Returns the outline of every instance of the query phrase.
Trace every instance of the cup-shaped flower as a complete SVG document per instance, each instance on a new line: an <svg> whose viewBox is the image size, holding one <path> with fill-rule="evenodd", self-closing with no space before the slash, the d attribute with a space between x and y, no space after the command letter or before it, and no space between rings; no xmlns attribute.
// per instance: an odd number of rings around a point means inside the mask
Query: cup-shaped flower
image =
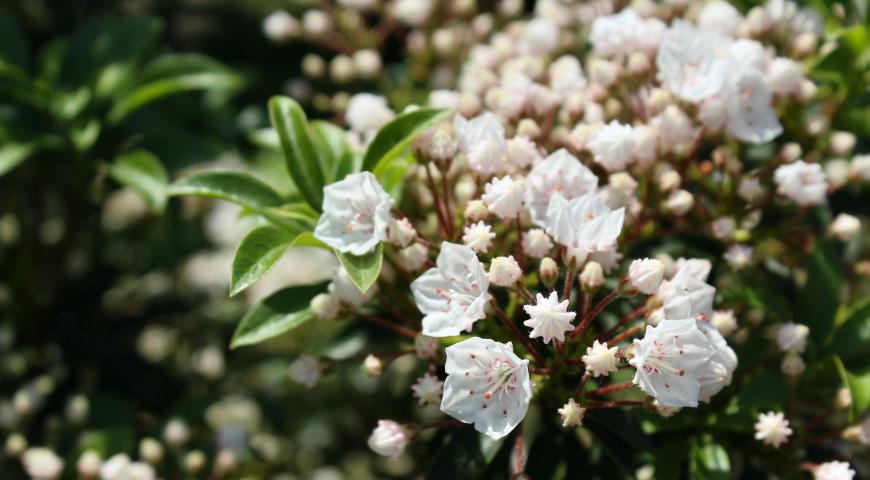
<svg viewBox="0 0 870 480"><path fill-rule="evenodd" d="M628 362L637 369L633 380L645 393L656 398L662 405L670 407L697 407L701 388L700 378L704 371L704 367L714 354L714 350L705 334L700 331L694 319L662 321L657 327L647 326L643 340L634 340L635 356Z"/></svg>
<svg viewBox="0 0 870 480"><path fill-rule="evenodd" d="M575 317L577 313L567 311L569 300L559 301L557 292L552 291L549 296L545 297L539 293L536 296L536 304L523 306L524 311L531 317L524 321L524 325L533 328L529 335L531 338L542 337L544 342L548 343L555 339L564 342L565 333L573 330L574 326L570 323Z"/></svg>
<svg viewBox="0 0 870 480"><path fill-rule="evenodd" d="M657 295L664 306L665 317L670 319L689 318L696 318L709 319L712 315L713 302L716 294L715 288L693 276L691 269L680 269L673 279L661 283Z"/></svg>
<svg viewBox="0 0 870 480"><path fill-rule="evenodd" d="M523 207L525 194L525 183L523 179L514 179L507 175L501 178L493 178L490 182L485 185L485 193L480 197L487 206L489 210L502 219L513 219L521 212Z"/></svg>
<svg viewBox="0 0 870 480"><path fill-rule="evenodd" d="M625 209L621 208L613 211L601 202L593 192L570 200L566 199L562 194L557 192L552 195L546 214L546 224L547 232L559 243L569 247L580 248L590 252L603 251L608 250L614 246L623 226Z"/></svg>
<svg viewBox="0 0 870 480"><path fill-rule="evenodd" d="M496 440L508 435L525 417L532 394L532 383L529 378L528 362L514 354L512 344L477 337L473 337L446 348L445 370L448 375L444 387L441 410L451 416L465 423L473 423L476 430Z"/></svg>
<svg viewBox="0 0 870 480"><path fill-rule="evenodd" d="M733 373L737 366L738 360L736 355L720 332L709 322L702 321L697 323L699 330L706 335L714 352L708 363L702 366L698 379L701 386L699 394L699 398L702 402L709 403L710 399L732 382Z"/></svg>
<svg viewBox="0 0 870 480"><path fill-rule="evenodd" d="M560 149L550 155L534 167L526 179L527 188L526 197L526 203L530 211L533 223L538 226L543 228L547 226L547 213L551 197L557 192L567 199L578 197L596 190L598 182L597 176L566 150Z"/></svg>
<svg viewBox="0 0 870 480"><path fill-rule="evenodd" d="M440 337L457 335L463 330L470 331L474 322L486 317L484 309L491 296L487 291L489 286L488 276L473 250L463 245L444 242L436 261L436 265L412 282L411 286L417 306L425 315L423 319L423 334L435 337Z"/></svg>
<svg viewBox="0 0 870 480"><path fill-rule="evenodd" d="M774 179L777 186L777 192L801 206L816 205L825 202L828 185L824 171L818 163L807 163L801 160L778 167L774 173Z"/></svg>
<svg viewBox="0 0 870 480"><path fill-rule="evenodd" d="M646 258L634 260L629 267L628 278L633 288L642 293L647 294L652 294L657 291L662 281L665 270L665 264L659 260Z"/></svg>
<svg viewBox="0 0 870 480"><path fill-rule="evenodd" d="M392 221L390 211L394 202L371 172L360 172L347 177L324 188L323 212L315 228L314 236L323 242L341 252L356 255L363 255L371 251L380 241L388 239L387 229Z"/></svg>
<svg viewBox="0 0 870 480"><path fill-rule="evenodd" d="M494 114L488 112L469 120L457 115L454 120L454 126L460 150L468 156L470 168L479 174L491 175L503 170L506 162L507 146L504 128Z"/></svg>

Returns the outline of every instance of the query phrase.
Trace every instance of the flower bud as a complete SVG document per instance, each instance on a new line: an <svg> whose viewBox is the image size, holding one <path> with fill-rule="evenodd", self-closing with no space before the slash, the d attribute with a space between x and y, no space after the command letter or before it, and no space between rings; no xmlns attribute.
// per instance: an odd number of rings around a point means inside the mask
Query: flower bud
<svg viewBox="0 0 870 480"><path fill-rule="evenodd" d="M24 469L29 477L35 480L52 480L57 478L63 470L64 461L51 450L43 447L35 447L29 449L22 454L22 461Z"/></svg>
<svg viewBox="0 0 870 480"><path fill-rule="evenodd" d="M417 235L416 231L407 218L402 218L394 221L389 227L388 236L390 242L394 245L400 247L405 247L415 240Z"/></svg>
<svg viewBox="0 0 870 480"><path fill-rule="evenodd" d="M172 448L179 448L186 444L190 437L190 431L185 421L178 418L173 418L165 425L163 432L163 438Z"/></svg>
<svg viewBox="0 0 870 480"><path fill-rule="evenodd" d="M843 186L849 181L850 173L851 175L849 162L844 159L838 159L840 158L830 160L823 165L824 171L829 184L830 188L835 189L841 188Z"/></svg>
<svg viewBox="0 0 870 480"><path fill-rule="evenodd" d="M648 72L652 66L649 58L644 52L635 51L629 55L627 63L627 69L630 75L642 75Z"/></svg>
<svg viewBox="0 0 870 480"><path fill-rule="evenodd" d="M102 460L100 456L96 451L91 450L87 450L81 454L76 464L76 470L80 478L89 479L94 479L98 477L102 464Z"/></svg>
<svg viewBox="0 0 870 480"><path fill-rule="evenodd" d="M414 271L422 268L428 259L427 248L421 244L415 243L398 252L398 262L401 268L407 271Z"/></svg>
<svg viewBox="0 0 870 480"><path fill-rule="evenodd" d="M640 292L649 295L656 293L664 277L665 267L664 263L658 260L646 258L634 260L629 267L628 277L631 292Z"/></svg>
<svg viewBox="0 0 870 480"><path fill-rule="evenodd" d="M381 359L369 353L365 358L362 364L362 368L365 374L370 377L375 377L380 376L383 372L384 365Z"/></svg>
<svg viewBox="0 0 870 480"><path fill-rule="evenodd" d="M533 258L541 258L546 256L553 247L553 243L547 234L542 229L532 229L524 233L522 243L524 254Z"/></svg>
<svg viewBox="0 0 870 480"><path fill-rule="evenodd" d="M368 440L368 445L374 452L387 457L396 458L403 454L409 440L409 435L406 428L394 421L390 420L379 420L377 426L373 431Z"/></svg>
<svg viewBox="0 0 870 480"><path fill-rule="evenodd" d="M65 415L68 421L73 424L81 424L87 419L89 412L90 405L88 399L83 395L75 395L67 402L65 410Z"/></svg>
<svg viewBox="0 0 870 480"><path fill-rule="evenodd" d="M517 127L517 135L526 137L530 139L535 139L539 137L541 133L540 128L535 120L530 118L525 118L520 120Z"/></svg>
<svg viewBox="0 0 870 480"><path fill-rule="evenodd" d="M851 390L847 387L841 387L837 392L835 402L835 406L840 409L845 409L851 407L852 403Z"/></svg>
<svg viewBox="0 0 870 480"><path fill-rule="evenodd" d="M307 35L314 37L319 37L327 33L332 27L332 20L329 15L322 11L317 9L310 9L303 14L302 21L303 29Z"/></svg>
<svg viewBox="0 0 870 480"><path fill-rule="evenodd" d="M839 156L847 156L852 152L857 140L854 133L842 131L838 131L831 134L829 142L829 148L832 154Z"/></svg>
<svg viewBox="0 0 870 480"><path fill-rule="evenodd" d="M785 355L781 364L781 370L786 375L793 378L800 376L804 371L806 367L804 362L799 354L791 352Z"/></svg>
<svg viewBox="0 0 870 480"><path fill-rule="evenodd" d="M669 170L663 173L659 176L658 181L659 188L663 191L667 192L675 189L679 187L682 179L678 171L673 170Z"/></svg>
<svg viewBox="0 0 870 480"><path fill-rule="evenodd" d="M10 457L17 457L23 453L28 447L28 443L25 437L18 433L13 433L6 438L5 447L5 453Z"/></svg>
<svg viewBox="0 0 870 480"><path fill-rule="evenodd" d="M326 65L322 57L316 54L309 54L302 58L302 70L305 75L312 78L319 78L323 76L326 70Z"/></svg>
<svg viewBox="0 0 870 480"><path fill-rule="evenodd" d="M850 175L855 179L859 181L870 181L870 155L857 155L851 160L850 171Z"/></svg>
<svg viewBox="0 0 870 480"><path fill-rule="evenodd" d="M665 209L677 215L683 215L691 209L694 203L694 198L691 193L685 190L678 190L669 196L664 205Z"/></svg>
<svg viewBox="0 0 870 480"><path fill-rule="evenodd" d="M369 49L365 49L354 52L353 59L356 70L361 78L366 79L373 79L380 75L382 68L382 60L380 55L377 51Z"/></svg>
<svg viewBox="0 0 870 480"><path fill-rule="evenodd" d="M595 291L603 284L605 280L602 267L598 262L590 261L585 266L579 277L582 287L587 291Z"/></svg>
<svg viewBox="0 0 870 480"><path fill-rule="evenodd" d="M294 38L298 37L301 32L301 26L299 22L296 18L284 11L275 11L266 17L263 22L262 27L264 35L272 42L276 44L281 44L286 43Z"/></svg>
<svg viewBox="0 0 870 480"><path fill-rule="evenodd" d="M840 213L831 224L829 228L829 233L841 241L846 242L858 236L861 232L861 223L858 218L848 214Z"/></svg>
<svg viewBox="0 0 870 480"><path fill-rule="evenodd" d="M567 403L557 410L561 418L563 427L574 427L582 425L582 421L584 417L586 409L580 406L580 404L576 403L573 398L570 398Z"/></svg>
<svg viewBox="0 0 870 480"><path fill-rule="evenodd" d="M816 34L812 32L803 32L792 41L792 51L796 57L801 58L814 53L818 47L818 38Z"/></svg>
<svg viewBox="0 0 870 480"><path fill-rule="evenodd" d="M586 250L581 248L567 247L564 252L563 256L563 260L566 266L567 266L571 269L576 269L583 265L586 260L587 260L589 252Z"/></svg>
<svg viewBox="0 0 870 480"><path fill-rule="evenodd" d="M721 241L725 241L731 238L736 228L736 223L733 217L722 217L712 221L711 226L712 232L714 237Z"/></svg>
<svg viewBox="0 0 870 480"><path fill-rule="evenodd" d="M340 305L339 299L336 296L329 293L321 293L312 298L310 305L311 310L319 320L333 320L338 316Z"/></svg>
<svg viewBox="0 0 870 480"><path fill-rule="evenodd" d="M452 160L456 152L457 146L456 142L448 131L444 129L438 129L433 135L427 152L433 160L441 164L447 164Z"/></svg>
<svg viewBox="0 0 870 480"><path fill-rule="evenodd" d="M733 311L729 310L714 310L710 319L710 324L719 331L720 334L726 337L731 335L737 328L737 322Z"/></svg>
<svg viewBox="0 0 870 480"><path fill-rule="evenodd" d="M239 465L239 461L235 452L229 449L225 448L219 451L215 457L214 466L215 472L219 475L224 475L236 469Z"/></svg>
<svg viewBox="0 0 870 480"><path fill-rule="evenodd" d="M183 462L185 471L192 474L199 472L205 467L206 461L206 456L201 450L194 450L187 453L184 457Z"/></svg>
<svg viewBox="0 0 870 480"><path fill-rule="evenodd" d="M806 343L809 332L809 328L805 325L792 323L788 323L780 326L776 333L776 342L780 349L785 352L799 353L803 353L806 347Z"/></svg>
<svg viewBox="0 0 870 480"><path fill-rule="evenodd" d="M513 256L506 257L502 256L493 259L490 265L489 279L493 284L504 287L515 285L522 275L522 271L519 265Z"/></svg>
<svg viewBox="0 0 870 480"><path fill-rule="evenodd" d="M158 464L163 460L164 454L164 449L162 444L154 438L146 437L141 440L139 444L139 457L146 462L153 464Z"/></svg>
<svg viewBox="0 0 870 480"><path fill-rule="evenodd" d="M559 273L559 269L554 260L549 257L545 257L540 261L539 272L539 277L543 284L548 288L552 288L555 283Z"/></svg>
<svg viewBox="0 0 870 480"><path fill-rule="evenodd" d="M342 54L334 57L331 61L329 67L329 71L331 80L336 83L341 84L350 82L355 77L356 73L355 65L352 59L346 55Z"/></svg>
<svg viewBox="0 0 870 480"><path fill-rule="evenodd" d="M464 214L466 219L473 222L482 220L486 218L489 212L489 211L485 203L481 200L471 200L466 204L466 208Z"/></svg>

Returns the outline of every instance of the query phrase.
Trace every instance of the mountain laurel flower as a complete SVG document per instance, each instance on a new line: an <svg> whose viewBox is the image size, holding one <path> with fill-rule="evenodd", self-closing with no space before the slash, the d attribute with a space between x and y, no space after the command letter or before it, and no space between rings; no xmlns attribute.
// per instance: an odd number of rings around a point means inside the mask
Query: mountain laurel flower
<svg viewBox="0 0 870 480"><path fill-rule="evenodd" d="M544 343L550 343L554 338L561 342L564 342L565 333L575 328L571 323L577 313L567 311L569 300L559 301L557 292L552 291L547 298L539 293L536 296L536 305L523 305L524 311L531 317L524 321L524 325L533 328L529 335L533 338L542 336Z"/></svg>
<svg viewBox="0 0 870 480"><path fill-rule="evenodd" d="M317 318L321 320L331 320L337 318L340 308L340 303L337 296L327 293L321 293L312 298L310 302L310 308Z"/></svg>
<svg viewBox="0 0 870 480"><path fill-rule="evenodd" d="M718 240L725 241L730 239L736 228L736 222L733 217L729 217L721 217L715 220L711 224L711 228L714 238L715 236Z"/></svg>
<svg viewBox="0 0 870 480"><path fill-rule="evenodd" d="M672 280L663 281L656 295L664 307L665 317L670 319L689 318L708 320L712 315L716 289L712 286L691 275L691 269L680 269Z"/></svg>
<svg viewBox="0 0 870 480"><path fill-rule="evenodd" d="M351 131L357 133L365 135L370 135L377 131L395 117L395 113L389 108L385 97L368 93L359 93L351 97L348 103L345 113L345 119Z"/></svg>
<svg viewBox="0 0 870 480"><path fill-rule="evenodd" d="M522 239L522 245L524 254L534 258L542 258L548 255L553 246L553 244L549 236L541 229L532 229L525 232Z"/></svg>
<svg viewBox="0 0 870 480"><path fill-rule="evenodd" d="M296 360L292 362L289 368L289 376L291 380L308 388L313 388L319 382L323 368L322 364L317 358L307 354L302 354Z"/></svg>
<svg viewBox="0 0 870 480"><path fill-rule="evenodd" d="M485 193L481 196L481 200L486 204L489 210L501 219L514 219L523 210L525 193L525 183L523 179L519 179L515 180L509 176L505 176L500 179L495 177L485 185Z"/></svg>
<svg viewBox="0 0 870 480"><path fill-rule="evenodd" d="M739 244L734 244L729 247L723 255L723 257L729 265L735 270L741 270L752 264L754 248L750 246Z"/></svg>
<svg viewBox="0 0 870 480"><path fill-rule="evenodd" d="M647 394L653 397L666 407L697 407L701 388L699 377L703 369L713 355L714 351L706 335L700 331L694 319L663 320L657 327L647 326L643 340L634 340L635 354L629 363L637 369L632 382L637 385Z"/></svg>
<svg viewBox="0 0 870 480"><path fill-rule="evenodd" d="M490 264L489 279L491 283L498 286L507 287L515 285L522 275L522 271L519 265L513 256L503 257L495 257Z"/></svg>
<svg viewBox="0 0 870 480"><path fill-rule="evenodd" d="M447 375L440 409L445 413L465 423L473 423L476 430L495 440L501 439L510 433L525 417L532 395L532 383L529 378L528 361L521 359L515 354L511 343L500 343L490 339L473 337L447 347L445 369Z"/></svg>
<svg viewBox="0 0 870 480"><path fill-rule="evenodd" d="M480 174L491 175L503 170L506 162L507 146L504 128L495 115L491 113L485 113L468 121L458 114L454 120L454 129L456 133L459 148L468 158L470 168Z"/></svg>
<svg viewBox="0 0 870 480"><path fill-rule="evenodd" d="M132 463L129 456L124 453L118 453L106 460L101 466L99 475L102 480L126 480L129 468Z"/></svg>
<svg viewBox="0 0 870 480"><path fill-rule="evenodd" d="M392 221L388 228L388 240L394 245L398 247L406 247L417 238L417 232L406 217Z"/></svg>
<svg viewBox="0 0 870 480"><path fill-rule="evenodd" d="M349 175L344 179L324 187L323 213L317 223L314 233L315 237L342 253L349 253L353 255L363 255L372 251L379 242L388 239L387 228L393 222L390 213L394 202L369 171Z"/></svg>
<svg viewBox="0 0 870 480"><path fill-rule="evenodd" d="M593 261L589 261L584 267L582 271L579 275L579 280L583 289L590 292L598 289L603 284L605 279L603 269L600 263Z"/></svg>
<svg viewBox="0 0 870 480"><path fill-rule="evenodd" d="M776 342L778 347L784 352L798 353L799 354L804 352L806 348L806 344L810 329L805 325L793 323L787 323L780 326L776 333Z"/></svg>
<svg viewBox="0 0 870 480"><path fill-rule="evenodd" d="M419 401L419 405L438 404L441 402L444 383L436 376L430 373L426 372L423 376L419 377L416 382L412 387L413 394Z"/></svg>
<svg viewBox="0 0 870 480"><path fill-rule="evenodd" d="M278 10L268 15L264 20L262 24L262 29L265 36L272 42L276 44L283 44L297 37L301 34L302 28L299 20L283 10Z"/></svg>
<svg viewBox="0 0 870 480"><path fill-rule="evenodd" d="M471 200L466 205L464 212L464 217L471 222L483 220L489 215L489 211L485 203L481 200Z"/></svg>
<svg viewBox="0 0 870 480"><path fill-rule="evenodd" d="M398 251L397 258L400 267L407 271L416 271L423 267L428 259L428 252L426 247L419 243L415 243Z"/></svg>
<svg viewBox="0 0 870 480"><path fill-rule="evenodd" d="M492 232L490 225L486 224L482 221L466 226L464 230L462 239L465 245L472 249L473 251L481 253L487 253L492 243L492 239L496 236L494 232Z"/></svg>
<svg viewBox="0 0 870 480"><path fill-rule="evenodd" d="M844 213L840 213L834 220L829 227L829 233L841 241L846 242L858 236L861 232L861 222L857 217Z"/></svg>
<svg viewBox="0 0 870 480"><path fill-rule="evenodd" d="M596 130L588 144L588 148L593 154L594 160L601 165L608 171L622 171L634 158L635 139L632 127L628 125L623 125L616 121L611 121Z"/></svg>
<svg viewBox="0 0 870 480"><path fill-rule="evenodd" d="M737 328L737 321L733 311L731 310L714 310L710 318L710 324L720 332L724 337L731 336Z"/></svg>
<svg viewBox="0 0 870 480"><path fill-rule="evenodd" d="M427 152L432 159L441 164L446 164L454 158L457 148L457 143L448 131L444 129L438 129L433 135Z"/></svg>
<svg viewBox="0 0 870 480"><path fill-rule="evenodd" d="M618 347L614 346L609 348L606 342L603 343L595 340L592 345L586 349L586 354L581 357L588 373L595 377L606 376L611 373L615 373L618 369L617 365L618 361L617 355Z"/></svg>
<svg viewBox="0 0 870 480"><path fill-rule="evenodd" d="M365 357L362 363L362 369L365 374L370 377L378 377L383 373L384 365L383 361L375 355L370 354Z"/></svg>
<svg viewBox="0 0 870 480"><path fill-rule="evenodd" d="M42 447L34 447L25 451L22 455L21 459L25 472L32 478L38 480L53 480L58 478L63 470L64 465L64 461L50 449Z"/></svg>
<svg viewBox="0 0 870 480"><path fill-rule="evenodd" d="M547 224L547 214L552 196L557 192L566 199L570 199L590 193L594 193L597 188L598 177L565 149L560 149L549 156L535 166L526 178L527 192L526 204L528 207L534 224L539 227L546 228Z"/></svg>
<svg viewBox="0 0 870 480"><path fill-rule="evenodd" d="M411 287L417 306L424 315L423 322L423 334L434 337L457 336L463 330L470 331L473 323L486 317L485 308L491 297L488 291L489 279L475 253L468 246L444 242L434 267L412 282Z"/></svg>
<svg viewBox="0 0 870 480"><path fill-rule="evenodd" d="M86 450L80 455L76 465L76 471L81 478L97 478L102 464L102 459L96 451L92 450Z"/></svg>
<svg viewBox="0 0 870 480"><path fill-rule="evenodd" d="M817 163L807 163L802 160L798 160L792 163L779 166L774 173L774 180L777 186L777 192L787 198L802 206L817 205L825 202L828 183L821 166Z"/></svg>
<svg viewBox="0 0 870 480"><path fill-rule="evenodd" d="M856 474L855 470L851 469L848 462L833 461L820 464L813 471L813 480L852 480Z"/></svg>
<svg viewBox="0 0 870 480"><path fill-rule="evenodd" d="M689 102L699 102L717 93L722 89L725 79L725 62L714 55L714 35L700 31L687 22L677 20L664 35L656 57L656 65L663 84L670 92Z"/></svg>
<svg viewBox="0 0 870 480"><path fill-rule="evenodd" d="M557 192L551 197L547 212L547 232L559 243L568 247L582 248L591 252L607 250L614 246L617 238L621 232L625 215L625 208L612 210L605 205L593 194L588 194L569 200Z"/></svg>
<svg viewBox="0 0 870 480"><path fill-rule="evenodd" d="M755 439L761 441L765 444L777 448L787 442L788 438L793 432L789 426L789 422L781 412L766 412L758 415L757 421L754 425L755 433Z"/></svg>
<svg viewBox="0 0 870 480"><path fill-rule="evenodd" d="M694 205L694 197L690 192L681 189L674 192L666 199L663 205L665 210L679 216L685 215Z"/></svg>
<svg viewBox="0 0 870 480"><path fill-rule="evenodd" d="M571 398L570 398L567 403L557 410L562 420L562 426L568 428L574 427L582 425L582 422L585 415L586 409L581 406Z"/></svg>
<svg viewBox="0 0 870 480"><path fill-rule="evenodd" d="M646 258L647 259L639 259L635 260L630 264L628 274L629 281L634 290L649 295L656 293L664 277L665 267L664 263L659 260Z"/></svg>
<svg viewBox="0 0 870 480"><path fill-rule="evenodd" d="M541 159L541 155L536 144L528 138L524 136L516 136L507 141L507 150L506 154L508 163L516 168L525 168Z"/></svg>
<svg viewBox="0 0 870 480"><path fill-rule="evenodd" d="M392 458L397 458L403 454L409 442L410 436L408 431L403 425L391 420L379 420L377 426L372 432L368 439L368 446L376 453L380 455Z"/></svg>
<svg viewBox="0 0 870 480"><path fill-rule="evenodd" d="M539 277L544 285L548 288L552 288L558 277L559 273L559 269L555 261L549 257L543 257L539 266Z"/></svg>
<svg viewBox="0 0 870 480"><path fill-rule="evenodd" d="M805 363L799 354L793 352L789 352L784 356L780 366L783 373L788 376L794 378L798 377L805 371L806 367Z"/></svg>
<svg viewBox="0 0 870 480"><path fill-rule="evenodd" d="M697 377L700 384L699 400L706 403L732 381L733 373L737 366L738 362L737 356L727 343L723 336L709 322L701 321L696 323L699 330L706 336L713 350L713 354L708 362L700 366L699 372Z"/></svg>

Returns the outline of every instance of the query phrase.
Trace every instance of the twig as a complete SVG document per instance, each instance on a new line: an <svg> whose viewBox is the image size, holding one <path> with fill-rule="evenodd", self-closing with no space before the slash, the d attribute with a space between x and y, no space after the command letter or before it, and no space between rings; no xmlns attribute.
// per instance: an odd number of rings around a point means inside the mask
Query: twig
<svg viewBox="0 0 870 480"><path fill-rule="evenodd" d="M372 315L361 315L360 318L376 324L388 329L394 332L412 339L414 339L417 337L417 333L406 328L395 324L388 321L382 318Z"/></svg>
<svg viewBox="0 0 870 480"><path fill-rule="evenodd" d="M598 316L605 307L619 297L618 291L614 290L593 307L590 312L584 315L583 319L577 328L571 334L571 338L575 338L583 334L591 322L591 320Z"/></svg>
<svg viewBox="0 0 870 480"><path fill-rule="evenodd" d="M496 315L499 319L524 346L540 365L545 365L545 360L537 351L533 346L530 341L505 314L500 308L494 300L490 300Z"/></svg>

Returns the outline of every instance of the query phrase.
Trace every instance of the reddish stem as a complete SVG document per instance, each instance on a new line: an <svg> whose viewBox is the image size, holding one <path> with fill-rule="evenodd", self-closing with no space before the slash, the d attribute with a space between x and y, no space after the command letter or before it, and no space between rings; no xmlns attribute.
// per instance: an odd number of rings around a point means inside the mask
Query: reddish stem
<svg viewBox="0 0 870 480"><path fill-rule="evenodd" d="M584 404L585 407L590 409L607 408L611 408L625 406L640 406L645 403L642 401L604 401L602 402L588 402Z"/></svg>
<svg viewBox="0 0 870 480"><path fill-rule="evenodd" d="M360 318L376 324L388 329L396 333L407 337L413 339L417 338L417 333L406 328L395 324L388 321L382 318L372 315L361 315Z"/></svg>
<svg viewBox="0 0 870 480"><path fill-rule="evenodd" d="M499 319L524 346L528 351L540 365L545 365L545 360L537 351L533 346L530 341L505 314L498 306L494 300L490 300L496 315Z"/></svg>
<svg viewBox="0 0 870 480"><path fill-rule="evenodd" d="M574 330L571 334L571 338L575 338L583 334L593 319L598 316L605 307L619 297L618 291L614 290L593 307L583 318L577 329Z"/></svg>
<svg viewBox="0 0 870 480"><path fill-rule="evenodd" d="M586 392L586 396L602 396L611 393L627 389L632 387L635 385L631 382L625 382L621 383L610 385Z"/></svg>
<svg viewBox="0 0 870 480"><path fill-rule="evenodd" d="M639 324L626 330L620 334L607 341L608 345L616 345L620 343L624 340L640 332L643 328L643 324Z"/></svg>

